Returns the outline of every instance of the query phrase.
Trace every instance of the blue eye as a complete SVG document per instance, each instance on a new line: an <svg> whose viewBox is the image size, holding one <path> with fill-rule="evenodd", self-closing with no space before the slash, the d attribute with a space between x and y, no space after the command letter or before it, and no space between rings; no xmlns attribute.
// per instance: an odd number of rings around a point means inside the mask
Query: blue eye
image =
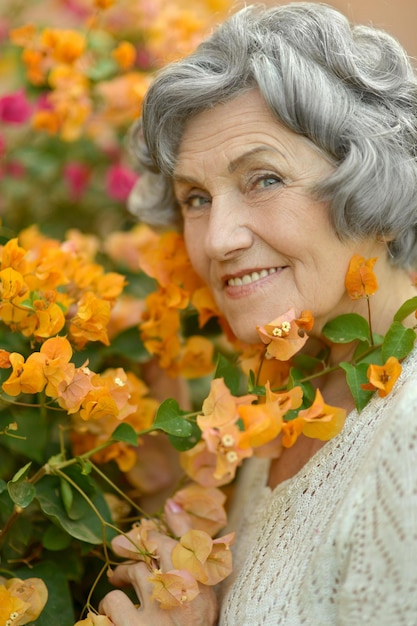
<svg viewBox="0 0 417 626"><path fill-rule="evenodd" d="M199 208L209 203L209 199L205 196L193 195L186 199L186 200L185 204L190 208Z"/></svg>
<svg viewBox="0 0 417 626"><path fill-rule="evenodd" d="M277 176L267 175L269 176L264 176L260 178L256 181L255 186L262 188L266 188L283 182L282 179Z"/></svg>

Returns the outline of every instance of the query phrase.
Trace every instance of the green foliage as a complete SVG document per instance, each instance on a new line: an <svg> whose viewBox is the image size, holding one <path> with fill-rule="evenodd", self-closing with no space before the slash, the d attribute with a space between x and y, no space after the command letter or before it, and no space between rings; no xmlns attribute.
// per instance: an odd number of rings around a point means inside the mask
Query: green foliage
<svg viewBox="0 0 417 626"><path fill-rule="evenodd" d="M328 339L334 343L349 343L356 340L366 341L370 341L370 333L369 324L365 318L355 313L339 315L338 317L328 322L323 329L323 335Z"/></svg>

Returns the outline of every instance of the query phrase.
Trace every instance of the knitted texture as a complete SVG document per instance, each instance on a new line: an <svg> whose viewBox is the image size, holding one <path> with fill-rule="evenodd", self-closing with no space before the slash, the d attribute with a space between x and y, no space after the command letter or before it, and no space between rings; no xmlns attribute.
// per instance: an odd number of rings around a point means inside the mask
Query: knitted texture
<svg viewBox="0 0 417 626"><path fill-rule="evenodd" d="M392 393L385 398L374 397L361 413L351 412L340 435L329 442L312 457L299 473L271 490L267 485L269 463L263 459L251 459L243 469L237 489L237 501L230 518L230 525L238 533L234 548L234 571L219 591L222 606L219 626L297 625L321 626L417 626L417 349L403 362L403 372Z"/></svg>

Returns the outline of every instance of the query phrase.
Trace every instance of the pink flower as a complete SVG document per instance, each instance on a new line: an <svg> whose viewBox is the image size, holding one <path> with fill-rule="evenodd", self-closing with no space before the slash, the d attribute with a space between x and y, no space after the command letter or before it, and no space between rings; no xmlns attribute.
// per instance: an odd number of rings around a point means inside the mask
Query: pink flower
<svg viewBox="0 0 417 626"><path fill-rule="evenodd" d="M110 197L121 202L126 201L137 179L137 174L131 170L120 165L110 167L107 173L107 191Z"/></svg>
<svg viewBox="0 0 417 626"><path fill-rule="evenodd" d="M90 178L90 170L83 164L75 162L71 162L66 165L64 169L64 177L69 187L71 195L73 200L78 200L82 196Z"/></svg>
<svg viewBox="0 0 417 626"><path fill-rule="evenodd" d="M0 120L9 123L21 124L27 121L31 114L32 108L23 90L20 90L14 93L6 95L0 98Z"/></svg>

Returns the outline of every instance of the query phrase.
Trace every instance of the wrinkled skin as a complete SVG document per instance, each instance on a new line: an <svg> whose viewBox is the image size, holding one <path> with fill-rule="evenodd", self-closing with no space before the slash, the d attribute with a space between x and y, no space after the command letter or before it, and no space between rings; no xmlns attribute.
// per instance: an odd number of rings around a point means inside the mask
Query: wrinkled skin
<svg viewBox="0 0 417 626"><path fill-rule="evenodd" d="M100 604L99 611L110 618L115 626L148 626L152 625L163 626L214 626L217 621L217 602L213 589L200 584L200 594L190 603L178 608L169 610L162 610L157 603L151 600L152 586L147 580L150 574L146 565L142 561L134 564L122 564L115 568L109 581L117 587L131 585L137 594L139 607L135 606L123 591L119 590L112 591L105 596ZM161 568L165 571L173 569L171 555L173 548L176 544L175 540L152 531L151 540L157 542ZM185 513L181 511L173 512L166 507L166 519L174 534L180 536L186 533L190 528Z"/></svg>

